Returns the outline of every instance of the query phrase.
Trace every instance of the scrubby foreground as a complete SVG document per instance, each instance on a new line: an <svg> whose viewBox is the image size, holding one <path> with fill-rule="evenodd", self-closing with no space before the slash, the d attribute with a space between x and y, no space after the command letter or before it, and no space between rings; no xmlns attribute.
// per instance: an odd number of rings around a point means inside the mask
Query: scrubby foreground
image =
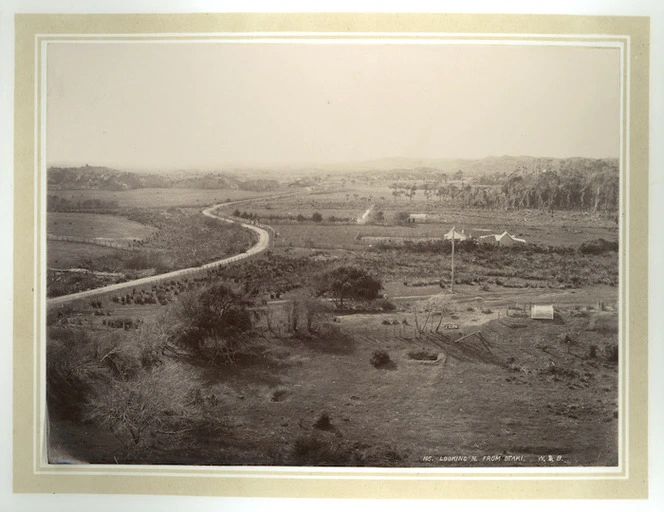
<svg viewBox="0 0 664 512"><path fill-rule="evenodd" d="M173 322L147 320L137 329L87 332L59 320L49 326L48 387L52 462L81 461L97 463L409 466L508 466L567 465L609 466L618 464L618 313L571 306L558 311L553 322L505 315L477 325L444 330L448 317L415 328L412 311L343 316L305 328L243 331L238 319L233 319L242 348L228 353L208 345L190 351L173 342Z"/></svg>

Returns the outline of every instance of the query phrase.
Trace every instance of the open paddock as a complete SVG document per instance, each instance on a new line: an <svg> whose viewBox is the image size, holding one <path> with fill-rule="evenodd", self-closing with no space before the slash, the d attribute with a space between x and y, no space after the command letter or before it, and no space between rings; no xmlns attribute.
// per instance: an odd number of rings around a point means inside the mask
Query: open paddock
<svg viewBox="0 0 664 512"><path fill-rule="evenodd" d="M74 213L48 212L47 217L47 232L52 235L77 237L90 239L95 238L102 238L106 240L122 242L127 240L144 239L157 232L156 228L115 215L87 213Z"/></svg>
<svg viewBox="0 0 664 512"><path fill-rule="evenodd" d="M104 201L115 201L120 208L130 207L151 208L182 207L199 207L225 202L272 195L276 192L261 192L237 190L211 189L150 188L121 191L95 190L57 190L49 191L49 195L57 196L70 201L83 201L91 199L96 199Z"/></svg>
<svg viewBox="0 0 664 512"><path fill-rule="evenodd" d="M52 240L48 242L47 251L47 261L48 267L55 268L74 268L79 267L87 262L109 257L122 257L123 252L112 248L95 245Z"/></svg>

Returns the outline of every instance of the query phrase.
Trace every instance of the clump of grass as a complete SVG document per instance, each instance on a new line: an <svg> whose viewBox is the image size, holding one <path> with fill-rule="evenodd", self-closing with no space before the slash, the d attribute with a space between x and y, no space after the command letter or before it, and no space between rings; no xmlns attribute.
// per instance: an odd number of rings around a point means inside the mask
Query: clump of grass
<svg viewBox="0 0 664 512"><path fill-rule="evenodd" d="M284 400L288 395L288 391L284 389L276 389L271 395L271 401L274 402L280 402Z"/></svg>
<svg viewBox="0 0 664 512"><path fill-rule="evenodd" d="M333 428L329 414L326 412L322 412L317 419L313 426L317 429L322 430L330 430Z"/></svg>
<svg viewBox="0 0 664 512"><path fill-rule="evenodd" d="M374 367L379 369L388 367L394 364L391 359L389 355L386 351L378 350L373 352L370 362Z"/></svg>
<svg viewBox="0 0 664 512"><path fill-rule="evenodd" d="M619 359L619 348L617 343L615 343L610 345L606 348L604 352L604 356L607 361L611 363L617 363Z"/></svg>
<svg viewBox="0 0 664 512"><path fill-rule="evenodd" d="M396 308L395 304L389 301L388 299L384 298L380 298L375 301L375 305L381 310L385 312L392 311L394 311Z"/></svg>
<svg viewBox="0 0 664 512"><path fill-rule="evenodd" d="M365 443L353 442L355 443L341 441L337 438L326 438L320 435L308 435L297 438L291 450L292 463L302 466L373 466L378 467L395 466L405 459L405 455L393 447L386 445L370 445Z"/></svg>
<svg viewBox="0 0 664 512"><path fill-rule="evenodd" d="M596 314L590 318L587 329L591 331L595 331L601 334L614 334L618 332L618 319L617 315L608 313L610 314Z"/></svg>
<svg viewBox="0 0 664 512"><path fill-rule="evenodd" d="M572 379L579 377L579 373L572 369L566 368L559 366L551 365L543 369L540 369L538 373L541 375L550 375L568 378Z"/></svg>
<svg viewBox="0 0 664 512"><path fill-rule="evenodd" d="M352 464L352 453L340 444L335 444L328 441L327 442L317 437L309 436L304 436L298 438L295 442L292 451L293 458L298 465L323 465L340 466Z"/></svg>

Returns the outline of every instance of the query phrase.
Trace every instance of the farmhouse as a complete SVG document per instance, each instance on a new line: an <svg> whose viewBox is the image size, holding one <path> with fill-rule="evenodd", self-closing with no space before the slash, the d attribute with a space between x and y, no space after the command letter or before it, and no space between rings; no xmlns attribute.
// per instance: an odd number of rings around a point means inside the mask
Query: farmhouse
<svg viewBox="0 0 664 512"><path fill-rule="evenodd" d="M479 243L489 243L502 246L511 246L515 244L525 243L527 242L523 239L515 237L506 231L501 234L496 234L486 235L479 237Z"/></svg>
<svg viewBox="0 0 664 512"><path fill-rule="evenodd" d="M447 240L452 240L453 236L455 241L463 241L472 238L470 233L466 234L464 229L457 231L455 227L453 227L449 232L445 234L443 238Z"/></svg>
<svg viewBox="0 0 664 512"><path fill-rule="evenodd" d="M531 310L531 319L535 319L552 320L554 319L554 309L553 305L532 305Z"/></svg>
<svg viewBox="0 0 664 512"><path fill-rule="evenodd" d="M426 222L427 215L422 213L416 213L414 214L409 214L409 216L407 220L408 223L413 223Z"/></svg>

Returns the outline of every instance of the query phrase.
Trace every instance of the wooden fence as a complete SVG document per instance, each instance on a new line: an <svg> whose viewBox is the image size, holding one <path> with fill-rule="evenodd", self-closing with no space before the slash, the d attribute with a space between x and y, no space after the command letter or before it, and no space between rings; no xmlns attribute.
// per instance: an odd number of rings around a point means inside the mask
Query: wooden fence
<svg viewBox="0 0 664 512"><path fill-rule="evenodd" d="M54 241L61 241L85 244L89 244L112 248L121 250L132 251L138 251L141 249L138 245L138 240L126 243L121 243L100 239L95 239L61 235L47 234L47 240Z"/></svg>

